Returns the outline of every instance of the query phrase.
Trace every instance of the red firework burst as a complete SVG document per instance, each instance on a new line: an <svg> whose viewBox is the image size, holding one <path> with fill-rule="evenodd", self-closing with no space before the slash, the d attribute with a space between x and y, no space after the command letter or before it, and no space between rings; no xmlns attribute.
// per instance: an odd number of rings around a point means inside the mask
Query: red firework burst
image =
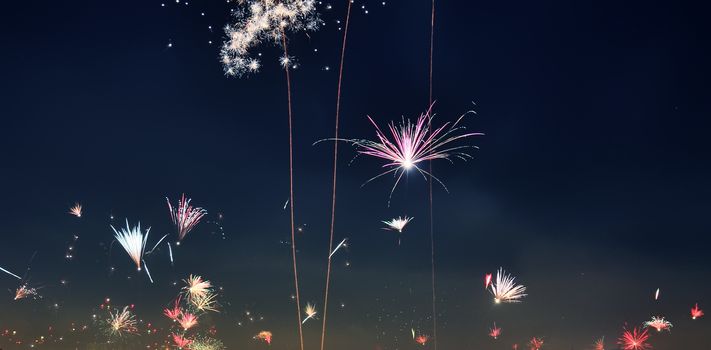
<svg viewBox="0 0 711 350"><path fill-rule="evenodd" d="M644 350L653 348L647 342L649 335L647 329L641 331L637 328L635 328L631 331L625 329L622 335L618 340L618 344L621 345L623 350Z"/></svg>

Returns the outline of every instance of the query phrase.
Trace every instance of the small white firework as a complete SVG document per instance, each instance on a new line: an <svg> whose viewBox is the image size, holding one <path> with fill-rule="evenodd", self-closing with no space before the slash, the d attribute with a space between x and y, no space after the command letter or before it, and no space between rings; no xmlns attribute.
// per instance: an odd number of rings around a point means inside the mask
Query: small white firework
<svg viewBox="0 0 711 350"><path fill-rule="evenodd" d="M75 216L79 218L81 218L82 214L82 205L79 203L74 203L76 204L72 207L70 209L68 213Z"/></svg>
<svg viewBox="0 0 711 350"><path fill-rule="evenodd" d="M126 221L126 228L122 228L118 232L111 224L111 227L115 233L115 238L121 245L136 265L138 270L141 271L141 261L142 261L150 228L146 231L145 235L142 233L139 221L138 225L132 228L130 227L127 218Z"/></svg>
<svg viewBox="0 0 711 350"><path fill-rule="evenodd" d="M501 267L497 272L496 281L490 285L490 291L494 297L495 303L513 303L520 302L523 297L528 296L525 293L526 287L522 285L517 285L514 277L504 271Z"/></svg>
<svg viewBox="0 0 711 350"><path fill-rule="evenodd" d="M383 223L387 225L386 230L392 230L397 231L401 233L405 227L410 221L414 219L414 217L409 217L405 216L404 218L402 217L395 218L391 220L387 221L382 221Z"/></svg>
<svg viewBox="0 0 711 350"><path fill-rule="evenodd" d="M649 328L653 328L655 329L659 332L664 331L662 330L670 331L673 326L672 324L663 317L651 317L653 318L649 321L644 322L644 327Z"/></svg>
<svg viewBox="0 0 711 350"><path fill-rule="evenodd" d="M302 322L302 324L303 324L310 319L315 318L317 311L314 305L309 303L308 302L304 310L306 317Z"/></svg>

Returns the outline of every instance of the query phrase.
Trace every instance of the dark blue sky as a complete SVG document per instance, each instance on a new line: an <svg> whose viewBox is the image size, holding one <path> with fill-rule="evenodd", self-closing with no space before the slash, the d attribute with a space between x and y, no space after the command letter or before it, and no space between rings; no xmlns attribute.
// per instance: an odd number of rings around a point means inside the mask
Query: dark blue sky
<svg viewBox="0 0 711 350"><path fill-rule="evenodd" d="M478 115L464 119L468 129L487 133L473 142L480 147L470 162L435 163L435 171L451 191L434 188L439 284L439 346L443 349L507 349L534 336L544 336L549 349L581 349L603 334L611 345L625 323L635 326L655 315L664 315L676 325L671 334L652 336L655 349L709 349L711 341L705 319L690 321L687 310L696 302L711 309L711 264L708 257L711 203L709 51L707 9L692 2L456 2L437 2L434 79L437 122L451 121L474 106ZM211 319L228 348L260 349L251 337L263 328L275 331L274 349L295 349L289 241L289 217L282 207L288 195L288 157L285 80L277 64L279 48L264 47L263 72L243 80L224 77L218 55L228 8L221 0L186 4L153 1L16 2L2 6L8 19L1 21L3 79L0 83L2 126L2 180L0 266L22 273L35 251L29 282L42 288L43 300L14 303L10 292L0 299L0 329L19 329L30 338L51 326L67 330L69 322L85 323L107 295L120 305L134 303L141 318L168 325L159 312L178 292L172 284L195 272L224 287L222 312ZM350 250L335 259L330 320L332 349L414 349L410 328L431 334L426 182L413 175L396 190L390 209L387 205L390 178L359 186L379 171L380 162L362 157L348 165L355 152L342 146L335 239L350 237ZM344 74L341 135L347 138L373 138L367 114L381 124L426 110L430 1L355 1ZM306 228L297 241L303 300L321 304L329 222L332 146L312 142L332 136L340 35L336 21L344 16L344 4L334 0L333 9L321 13L326 25L318 33L293 35L289 46L301 65L293 72L294 102L296 221ZM151 226L153 240L172 230L164 196L175 199L184 191L211 214L224 213L224 240L211 223L202 222L176 254L176 267L170 267L164 251L149 258L156 284L135 273L123 251L105 251L112 238L109 215ZM481 285L483 276L502 265L530 289L524 304L495 306ZM399 247L396 234L381 230L381 220L400 215L415 216ZM305 326L307 348L318 346L320 321ZM73 234L79 235L75 260L67 262L63 256ZM246 309L264 316L264 321L237 326ZM77 200L86 206L81 221L65 213ZM485 335L495 320L505 335L495 343ZM18 281L0 274L0 289L15 290ZM654 289L662 288L662 300L652 302Z"/></svg>

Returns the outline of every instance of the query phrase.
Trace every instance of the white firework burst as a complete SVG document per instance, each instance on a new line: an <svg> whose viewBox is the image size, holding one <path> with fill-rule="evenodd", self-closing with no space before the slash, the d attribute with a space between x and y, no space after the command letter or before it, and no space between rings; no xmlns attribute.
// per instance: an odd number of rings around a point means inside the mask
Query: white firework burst
<svg viewBox="0 0 711 350"><path fill-rule="evenodd" d="M141 271L141 261L142 261L150 228L148 228L144 236L141 230L140 223L132 228L130 227L127 219L126 220L126 228L122 228L118 232L111 224L111 227L115 233L115 238L121 245L136 265L138 270Z"/></svg>
<svg viewBox="0 0 711 350"><path fill-rule="evenodd" d="M658 317L654 316L651 320L644 323L644 327L657 329L656 330L659 332L664 331L662 330L670 331L673 326L672 324L663 317Z"/></svg>
<svg viewBox="0 0 711 350"><path fill-rule="evenodd" d="M395 218L391 220L387 221L382 221L383 223L387 225L386 230L392 230L397 231L401 233L405 227L410 221L414 219L414 217L409 217L405 216L404 218L402 217Z"/></svg>
<svg viewBox="0 0 711 350"><path fill-rule="evenodd" d="M525 293L526 287L522 285L517 285L514 277L504 271L501 267L497 272L496 281L490 285L490 291L493 295L496 303L513 303L520 302L523 297L528 296Z"/></svg>

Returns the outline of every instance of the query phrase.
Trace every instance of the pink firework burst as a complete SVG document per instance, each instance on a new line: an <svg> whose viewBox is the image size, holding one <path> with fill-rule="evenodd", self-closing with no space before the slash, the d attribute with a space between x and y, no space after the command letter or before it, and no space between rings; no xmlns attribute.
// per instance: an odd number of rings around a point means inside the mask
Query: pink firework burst
<svg viewBox="0 0 711 350"><path fill-rule="evenodd" d="M256 335L255 334L254 339L261 340L265 342L269 345L271 344L272 339L273 335L272 332L268 331L261 331Z"/></svg>
<svg viewBox="0 0 711 350"><path fill-rule="evenodd" d="M173 223L178 229L178 240L177 244L179 244L184 238L199 222L207 213L207 211L200 207L194 207L190 205L191 198L186 198L184 193L175 208L172 206L169 199L166 196L166 199L171 215Z"/></svg>
<svg viewBox="0 0 711 350"><path fill-rule="evenodd" d="M186 331L195 326L198 324L198 318L196 315L189 313L181 313L181 316L178 322L183 329L185 331Z"/></svg>
<svg viewBox="0 0 711 350"><path fill-rule="evenodd" d="M604 341L604 337L601 337L594 342L593 347L594 350L605 350Z"/></svg>
<svg viewBox="0 0 711 350"><path fill-rule="evenodd" d="M182 315L182 310L180 307L180 298L177 298L172 309L166 308L163 310L163 314L170 319L175 322L178 322L180 318Z"/></svg>
<svg viewBox="0 0 711 350"><path fill-rule="evenodd" d="M703 310L699 308L698 303L691 309L691 318L694 320L703 316L704 314Z"/></svg>
<svg viewBox="0 0 711 350"><path fill-rule="evenodd" d="M441 181L419 166L422 162L439 159L446 159L451 161L455 158L467 160L472 156L463 150L474 146L455 145L456 142L469 137L483 135L482 133L461 133L465 128L459 124L466 114L462 116L453 123L448 122L438 128L432 129L431 122L433 118L431 114L432 106L428 111L420 116L414 123L410 119L404 120L397 126L393 121L389 125L390 136L381 130L371 117L367 117L375 127L378 141L358 139L346 140L359 148L358 153L386 160L388 162L381 167L387 169L382 173L370 179L366 183L388 174L392 174L396 179L390 193L390 198L405 172L414 169L426 179L429 175L447 190Z"/></svg>
<svg viewBox="0 0 711 350"><path fill-rule="evenodd" d="M183 348L187 349L190 344L192 344L193 340L184 337L184 336L177 334L172 334L172 338L174 342L177 347L182 349Z"/></svg>
<svg viewBox="0 0 711 350"><path fill-rule="evenodd" d="M425 335L418 335L415 339L416 343L421 344L419 345L425 346L429 339L429 336Z"/></svg>
<svg viewBox="0 0 711 350"><path fill-rule="evenodd" d="M485 273L485 289L488 289L492 282L492 275L491 273L487 273L486 275Z"/></svg>
<svg viewBox="0 0 711 350"><path fill-rule="evenodd" d="M538 350L543 346L544 342L542 338L533 337L529 342L529 348L532 350Z"/></svg>
<svg viewBox="0 0 711 350"><path fill-rule="evenodd" d="M621 346L623 350L644 350L653 348L647 342L649 335L647 329L641 331L637 328L635 328L631 331L625 329L622 335L618 340L618 344Z"/></svg>
<svg viewBox="0 0 711 350"><path fill-rule="evenodd" d="M496 340L501 334L502 330L503 329L496 326L496 324L495 322L493 328L491 328L489 332L489 336Z"/></svg>

